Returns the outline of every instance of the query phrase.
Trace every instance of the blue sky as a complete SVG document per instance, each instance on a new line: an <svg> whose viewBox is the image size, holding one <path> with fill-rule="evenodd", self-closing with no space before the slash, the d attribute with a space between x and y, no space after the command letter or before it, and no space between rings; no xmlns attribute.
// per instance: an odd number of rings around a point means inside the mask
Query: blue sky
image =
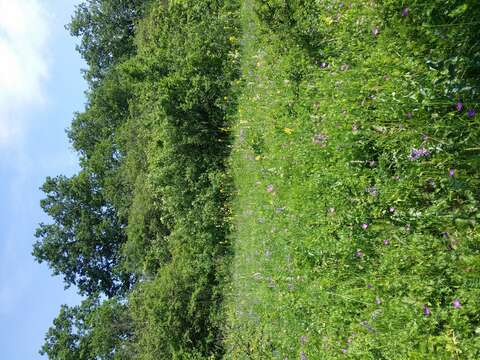
<svg viewBox="0 0 480 360"><path fill-rule="evenodd" d="M70 175L77 170L77 159L68 143L65 133L74 112L82 110L84 106L86 86L79 71L84 65L75 50L75 39L71 38L64 28L79 0L0 0L0 326L0 359L17 360L43 359L38 353L46 331L57 314L61 304L76 304L80 301L74 289L64 290L61 277L52 277L48 266L37 264L31 255L32 244L35 240L33 234L38 223L48 221L38 205L43 193L38 190L46 176L62 174Z"/></svg>

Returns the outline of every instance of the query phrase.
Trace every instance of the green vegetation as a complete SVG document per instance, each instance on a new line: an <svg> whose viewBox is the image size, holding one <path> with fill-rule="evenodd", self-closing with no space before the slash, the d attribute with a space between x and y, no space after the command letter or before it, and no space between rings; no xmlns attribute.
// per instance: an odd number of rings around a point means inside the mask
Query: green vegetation
<svg viewBox="0 0 480 360"><path fill-rule="evenodd" d="M480 80L480 5L475 1L337 1L217 0L149 1L89 0L78 8L69 27L73 35L82 37L79 49L89 67L84 74L90 85L86 110L76 115L68 134L80 157L81 171L71 178L48 178L43 188L47 198L41 204L54 223L39 226L33 254L86 296L80 307L63 307L48 334L42 352L52 359L420 359L476 359L480 357L480 245L478 208L480 199L478 100Z"/></svg>

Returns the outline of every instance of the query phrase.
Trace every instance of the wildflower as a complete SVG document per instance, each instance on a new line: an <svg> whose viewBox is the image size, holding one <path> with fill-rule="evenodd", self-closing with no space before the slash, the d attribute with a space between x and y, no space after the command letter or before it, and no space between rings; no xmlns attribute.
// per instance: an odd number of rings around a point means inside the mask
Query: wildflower
<svg viewBox="0 0 480 360"><path fill-rule="evenodd" d="M320 68L324 69L328 67L328 64L326 62L322 62L320 65Z"/></svg>
<svg viewBox="0 0 480 360"><path fill-rule="evenodd" d="M329 209L328 207L328 212L331 213L331 214L336 212L336 209L334 207L330 207Z"/></svg>
<svg viewBox="0 0 480 360"><path fill-rule="evenodd" d="M424 147L417 149L413 148L410 155L410 159L413 160L418 160L419 158L426 157L430 156L430 152L425 148Z"/></svg>
<svg viewBox="0 0 480 360"><path fill-rule="evenodd" d="M389 210L389 212L393 214L396 210L395 207L390 207Z"/></svg>
<svg viewBox="0 0 480 360"><path fill-rule="evenodd" d="M256 162L257 161L261 160L261 156L259 155L255 157Z"/></svg>
<svg viewBox="0 0 480 360"><path fill-rule="evenodd" d="M272 184L270 184L267 186L267 190L266 188L267 192L271 193L272 191L273 193L274 188Z"/></svg>
<svg viewBox="0 0 480 360"><path fill-rule="evenodd" d="M402 10L401 15L403 17L407 17L409 14L409 9L408 7L404 7Z"/></svg>
<svg viewBox="0 0 480 360"><path fill-rule="evenodd" d="M412 230L411 229L411 225L410 224L406 224L405 226L405 230L408 231Z"/></svg>
<svg viewBox="0 0 480 360"><path fill-rule="evenodd" d="M367 223L364 223L361 225L362 229L367 230L369 226Z"/></svg>
<svg viewBox="0 0 480 360"><path fill-rule="evenodd" d="M381 305L382 302L380 298L378 297L377 296L375 301L376 305Z"/></svg>
<svg viewBox="0 0 480 360"><path fill-rule="evenodd" d="M357 250L357 253L356 251L355 256L360 258L364 256L364 254L361 250Z"/></svg>
<svg viewBox="0 0 480 360"><path fill-rule="evenodd" d="M302 335L300 338L300 342L303 346L307 341L307 340L306 336Z"/></svg>
<svg viewBox="0 0 480 360"><path fill-rule="evenodd" d="M428 306L426 305L424 305L423 310L423 312L424 316L428 316L427 317L431 315L431 312Z"/></svg>
<svg viewBox="0 0 480 360"><path fill-rule="evenodd" d="M449 175L450 177L454 177L455 175L455 169L451 168L449 171Z"/></svg>
<svg viewBox="0 0 480 360"><path fill-rule="evenodd" d="M380 32L379 28L377 27L376 27L372 29L372 34L373 36L377 36Z"/></svg>
<svg viewBox="0 0 480 360"><path fill-rule="evenodd" d="M463 103L459 101L456 103L456 107L457 111L461 111L463 108Z"/></svg>
<svg viewBox="0 0 480 360"><path fill-rule="evenodd" d="M294 130L290 128L286 127L283 129L284 133L287 133L285 134L290 135L292 134Z"/></svg>
<svg viewBox="0 0 480 360"><path fill-rule="evenodd" d="M394 180L399 181L400 179L400 175L399 177L398 175L394 177Z"/></svg>
<svg viewBox="0 0 480 360"><path fill-rule="evenodd" d="M346 354L348 350L346 348L342 348L341 351L342 353Z"/></svg>
<svg viewBox="0 0 480 360"><path fill-rule="evenodd" d="M268 250L266 250L265 253L265 257L269 258L271 256L271 252Z"/></svg>
<svg viewBox="0 0 480 360"><path fill-rule="evenodd" d="M379 193L376 187L367 187L364 191L372 196L378 196Z"/></svg>
<svg viewBox="0 0 480 360"><path fill-rule="evenodd" d="M461 303L460 303L459 299L455 299L452 303L452 306L457 309L461 307Z"/></svg>
<svg viewBox="0 0 480 360"><path fill-rule="evenodd" d="M384 239L386 240L383 240L383 244L387 246L387 245L391 244L390 243L388 239Z"/></svg>
<svg viewBox="0 0 480 360"><path fill-rule="evenodd" d="M328 136L324 134L319 133L319 134L314 135L313 140L312 138L313 143L322 146L320 147L324 147L326 146L326 142L328 138Z"/></svg>
<svg viewBox="0 0 480 360"><path fill-rule="evenodd" d="M467 115L469 118L473 118L474 117L476 113L475 109L472 108L467 111Z"/></svg>
<svg viewBox="0 0 480 360"><path fill-rule="evenodd" d="M441 235L445 238L449 238L449 233L445 231L446 232L442 232Z"/></svg>
<svg viewBox="0 0 480 360"><path fill-rule="evenodd" d="M301 352L300 357L301 360L308 360L308 358L304 352Z"/></svg>
<svg viewBox="0 0 480 360"><path fill-rule="evenodd" d="M373 287L373 285L371 284L367 284L367 288L370 289L374 288Z"/></svg>

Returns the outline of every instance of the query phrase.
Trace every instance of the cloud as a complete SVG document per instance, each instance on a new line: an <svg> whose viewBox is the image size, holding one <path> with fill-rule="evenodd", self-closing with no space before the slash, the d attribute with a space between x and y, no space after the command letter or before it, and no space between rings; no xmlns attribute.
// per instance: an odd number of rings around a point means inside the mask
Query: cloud
<svg viewBox="0 0 480 360"><path fill-rule="evenodd" d="M48 38L48 15L38 0L0 0L0 145L11 145L21 135L24 125L23 117L25 112L33 106L40 104L45 100L42 93L42 85L48 74L46 47Z"/></svg>

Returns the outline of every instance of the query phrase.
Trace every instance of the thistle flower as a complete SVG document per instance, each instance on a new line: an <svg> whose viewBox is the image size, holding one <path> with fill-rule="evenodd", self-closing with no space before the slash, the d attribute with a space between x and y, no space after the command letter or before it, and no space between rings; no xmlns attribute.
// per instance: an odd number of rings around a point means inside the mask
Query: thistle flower
<svg viewBox="0 0 480 360"><path fill-rule="evenodd" d="M342 348L341 351L342 353L346 354L348 350L346 348Z"/></svg>
<svg viewBox="0 0 480 360"><path fill-rule="evenodd" d="M463 103L459 101L456 103L456 107L457 111L461 111L463 108Z"/></svg>
<svg viewBox="0 0 480 360"><path fill-rule="evenodd" d="M423 157L427 157L430 156L430 152L425 148L424 147L417 149L413 148L410 155L410 159L413 160L417 160Z"/></svg>
<svg viewBox="0 0 480 360"><path fill-rule="evenodd" d="M476 114L476 113L475 109L472 108L467 111L467 115L469 118L473 118Z"/></svg>
<svg viewBox="0 0 480 360"><path fill-rule="evenodd" d="M451 168L449 171L449 175L450 177L454 177L455 175L455 169Z"/></svg>
<svg viewBox="0 0 480 360"><path fill-rule="evenodd" d="M431 315L431 312L428 306L426 305L424 305L423 310L423 312L424 316L428 316L427 317Z"/></svg>
<svg viewBox="0 0 480 360"><path fill-rule="evenodd" d="M360 258L364 256L364 254L361 250L357 250L357 253L356 251L355 256Z"/></svg>
<svg viewBox="0 0 480 360"><path fill-rule="evenodd" d="M384 239L386 240L383 240L383 244L385 245L389 245L390 243L388 239Z"/></svg>
<svg viewBox="0 0 480 360"><path fill-rule="evenodd" d="M373 287L373 285L371 284L367 284L367 288L370 289L374 288Z"/></svg>
<svg viewBox="0 0 480 360"><path fill-rule="evenodd" d="M320 68L324 69L328 67L328 64L326 62L322 62L320 65Z"/></svg>
<svg viewBox="0 0 480 360"><path fill-rule="evenodd" d="M319 134L314 135L313 140L312 138L313 143L322 146L320 147L325 147L328 137L327 135L319 133Z"/></svg>
<svg viewBox="0 0 480 360"><path fill-rule="evenodd" d="M461 307L461 304L459 299L455 299L452 303L452 306L457 309Z"/></svg>
<svg viewBox="0 0 480 360"><path fill-rule="evenodd" d="M390 207L389 210L389 212L393 214L396 210L395 207Z"/></svg>
<svg viewBox="0 0 480 360"><path fill-rule="evenodd" d="M402 10L401 15L403 17L407 17L409 14L409 9L408 7L404 7Z"/></svg>
<svg viewBox="0 0 480 360"><path fill-rule="evenodd" d="M361 225L362 229L367 230L369 226L367 223L364 223Z"/></svg>

